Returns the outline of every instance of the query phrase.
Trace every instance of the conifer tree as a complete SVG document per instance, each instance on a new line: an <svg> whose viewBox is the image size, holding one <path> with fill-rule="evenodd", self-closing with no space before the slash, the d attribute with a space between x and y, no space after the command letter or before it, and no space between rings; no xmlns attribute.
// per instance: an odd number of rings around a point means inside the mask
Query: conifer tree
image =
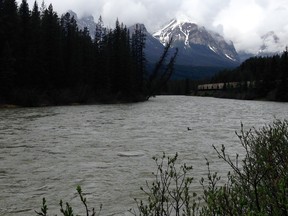
<svg viewBox="0 0 288 216"><path fill-rule="evenodd" d="M11 94L12 91L14 86L15 72L15 61L16 61L12 54L12 51L10 47L8 42L6 42L2 51L2 53L0 53L0 104L10 102Z"/></svg>
<svg viewBox="0 0 288 216"><path fill-rule="evenodd" d="M3 30L5 29L3 29L4 27L4 9L3 11L4 4L4 0L0 0L0 50L1 52L4 47L4 42L3 44L5 33Z"/></svg>
<svg viewBox="0 0 288 216"><path fill-rule="evenodd" d="M142 92L144 89L144 81L146 73L146 69L145 66L147 62L146 61L144 49L145 49L145 44L146 36L143 29L142 29L141 25L137 24L136 24L134 32L132 34L132 54L134 59L135 65L136 76L135 80L137 88L137 91Z"/></svg>
<svg viewBox="0 0 288 216"><path fill-rule="evenodd" d="M22 3L20 4L19 11L19 17L20 25L19 32L20 30L19 39L19 43L17 51L17 71L19 72L18 81L18 86L22 86L27 87L31 86L31 83L32 79L30 72L31 72L31 68L30 67L32 63L31 56L31 47L32 43L30 42L31 38L31 28L30 19L31 19L30 15L29 6L26 0L22 0Z"/></svg>
<svg viewBox="0 0 288 216"><path fill-rule="evenodd" d="M31 22L30 20L31 27L30 42L29 47L30 45L31 59L31 74L32 86L37 89L42 89L44 85L45 86L47 85L43 84L46 82L47 77L45 77L45 73L43 70L43 43L41 43L41 14L37 3L35 0L31 14Z"/></svg>
<svg viewBox="0 0 288 216"><path fill-rule="evenodd" d="M15 0L1 0L0 5L0 59L1 63L0 70L0 83L2 86L1 90L3 91L2 95L8 95L6 91L11 91L10 87L14 84L15 79L17 76L17 70L14 69L17 64L17 50L19 42L18 36L19 36L18 32L19 28L19 19L17 11L18 9L17 4Z"/></svg>
<svg viewBox="0 0 288 216"><path fill-rule="evenodd" d="M0 89L0 104L5 100L28 105L37 105L40 101L30 101L31 95L37 97L44 96L48 103L55 104L61 104L71 102L83 102L90 101L103 99L129 101L143 99L147 91L144 92L145 67L146 61L144 52L145 44L145 35L139 25L131 36L128 29L117 19L114 29L106 29L100 15L96 28L95 38L93 42L87 28L79 31L76 19L68 13L59 18L51 3L47 9L43 0L40 10L36 1L31 12L27 0L22 0L19 10L15 0L0 0ZM156 75L157 79L151 78L153 82L157 80L158 84L165 82L170 76L172 67L169 63L164 72Z"/></svg>
<svg viewBox="0 0 288 216"><path fill-rule="evenodd" d="M286 48L282 55L281 54L280 63L280 68L279 79L279 83L277 86L276 91L277 89L276 96L279 101L288 101L288 90L287 92L288 86L288 49L286 46Z"/></svg>
<svg viewBox="0 0 288 216"><path fill-rule="evenodd" d="M95 44L98 49L102 49L101 48L106 32L106 28L104 26L103 19L102 21L102 17L101 14L96 25L95 31L95 35L94 40Z"/></svg>
<svg viewBox="0 0 288 216"><path fill-rule="evenodd" d="M68 13L66 13L61 19L62 40L61 43L63 47L63 57L64 65L65 77L62 78L65 79L67 83L63 83L63 85L67 84L67 87L71 88L77 84L78 77L80 68L79 64L78 51L78 43L77 39L78 35L78 29L76 21L74 17L73 17Z"/></svg>
<svg viewBox="0 0 288 216"><path fill-rule="evenodd" d="M54 12L52 4L50 4L48 8L43 12L41 25L42 39L43 58L45 74L47 74L48 84L47 88L54 88L59 89L63 85L65 81L63 77L63 63L62 59L61 40L61 36L59 20L57 13Z"/></svg>
<svg viewBox="0 0 288 216"><path fill-rule="evenodd" d="M0 7L1 12L0 19L0 33L1 37L0 46L0 50L1 52L5 45L6 47L6 42L8 42L11 49L12 49L12 53L14 53L18 43L19 18L17 12L18 8L17 4L15 0L2 0Z"/></svg>

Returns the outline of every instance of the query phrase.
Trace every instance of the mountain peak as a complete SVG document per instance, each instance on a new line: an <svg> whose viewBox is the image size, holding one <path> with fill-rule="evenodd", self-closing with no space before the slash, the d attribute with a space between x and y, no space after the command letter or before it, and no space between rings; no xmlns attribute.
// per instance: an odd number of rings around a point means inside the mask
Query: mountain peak
<svg viewBox="0 0 288 216"><path fill-rule="evenodd" d="M236 65L239 63L239 57L231 41L226 41L223 36L215 32L209 31L203 26L199 26L192 21L192 19L186 16L180 16L175 19L173 19L166 25L161 29L152 35L163 44L167 43L172 37L173 42L172 46L179 48L179 53L183 55L191 56L191 52L194 56L199 55L199 59L196 63L196 58L194 64L199 64L201 59L200 54L206 52L205 56L206 55L212 57L220 64L221 60L229 64ZM196 54L198 49L199 54ZM193 61L193 59L188 61Z"/></svg>
<svg viewBox="0 0 288 216"><path fill-rule="evenodd" d="M204 27L200 27L196 24L192 22L190 17L184 16L180 16L177 18L173 19L161 29L152 35L160 41L163 45L168 42L173 37L173 41L177 43L178 46L180 41L184 42L184 46L190 47L190 43L193 35L206 31ZM201 41L197 40L199 41L193 41L196 43L201 43ZM200 38L199 36L198 39Z"/></svg>
<svg viewBox="0 0 288 216"><path fill-rule="evenodd" d="M172 19L158 31L153 34L154 37L161 37L161 35L166 34L164 33L168 31L166 30L173 30L178 27L187 24L194 24L192 25L197 26L192 20L192 19L187 16L183 15L182 16L178 16L177 18ZM162 41L162 42L164 45L166 41Z"/></svg>
<svg viewBox="0 0 288 216"><path fill-rule="evenodd" d="M239 57L232 42L226 42L224 38L219 34L208 30L204 27L196 24L191 17L181 15L171 20L161 29L152 36L147 30L144 24L138 23L128 28L131 35L135 30L136 28L140 28L146 36L145 45L145 54L147 57L147 61L151 63L158 61L163 51L163 45L171 38L173 38L172 47L178 47L179 53L177 60L177 65L181 66L180 71L184 68L199 67L210 67L214 68L233 67L239 65ZM77 22L79 29L86 27L89 29L91 37L94 38L96 24L92 16L85 16L77 19ZM73 15L77 18L77 15L71 11L69 11L71 15ZM173 48L170 50L173 52Z"/></svg>
<svg viewBox="0 0 288 216"><path fill-rule="evenodd" d="M179 15L175 18L174 19L178 24L187 23L192 23L196 24L196 22L190 17L186 15L182 14Z"/></svg>

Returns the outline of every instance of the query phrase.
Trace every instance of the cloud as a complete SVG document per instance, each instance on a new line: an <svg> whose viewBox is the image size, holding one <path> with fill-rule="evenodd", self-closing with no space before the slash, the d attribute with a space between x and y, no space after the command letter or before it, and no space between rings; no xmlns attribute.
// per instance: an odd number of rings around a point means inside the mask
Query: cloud
<svg viewBox="0 0 288 216"><path fill-rule="evenodd" d="M112 1L108 1L103 5L101 13L103 17L103 18L109 20L111 16L115 19L115 14L119 20L127 25L131 25L135 23L136 22L144 22L148 14L147 8L143 5L143 3L138 1L138 2L131 0L121 0L123 1L118 1L116 2ZM125 8L126 9L118 10L121 8ZM115 20L113 21L115 24Z"/></svg>
<svg viewBox="0 0 288 216"><path fill-rule="evenodd" d="M213 22L213 25L216 26L220 25L223 26L223 32L224 36L228 38L234 42L236 49L249 51L255 53L263 43L261 36L265 34L270 31L274 31L278 35L279 39L279 43L282 44L283 50L286 38L287 40L288 31L282 28L288 25L286 15L287 17L288 8L287 1L279 0L243 0L239 1L235 0L231 0L229 6L224 9L220 11L218 15ZM277 51L273 48L278 47L278 49L282 46L278 44L277 46L270 46L271 50L268 51Z"/></svg>
<svg viewBox="0 0 288 216"><path fill-rule="evenodd" d="M192 17L199 25L202 25L208 27L212 27L211 25L216 16L218 15L219 11L223 10L229 4L230 0L215 1L209 0L183 0L181 4L181 6L178 10L178 14L182 14L185 13L185 15Z"/></svg>
<svg viewBox="0 0 288 216"><path fill-rule="evenodd" d="M97 19L101 14L107 26L113 27L117 18L122 22L128 26L137 22L144 23L150 32L155 31L175 17L186 15L198 24L204 26L208 29L216 31L220 33L226 38L233 41L237 50L247 50L255 53L263 43L261 36L270 31L274 31L279 38L279 44L272 49L281 47L285 48L285 46L288 42L288 23L287 19L288 9L288 0L192 0L100 0L46 0L46 5L53 4L55 10L60 14L65 12L70 9L74 11L80 16L87 14L91 14ZM33 5L34 0L28 0L29 6ZM42 0L38 0L40 5Z"/></svg>
<svg viewBox="0 0 288 216"><path fill-rule="evenodd" d="M230 2L229 6L222 10L218 13L213 22L214 27L219 25L223 26L223 35L233 41L237 49L242 49L252 51L252 49L254 53L254 45L258 49L261 45L261 41L257 31L264 18L264 10L257 3L250 0L246 0L236 1L235 0Z"/></svg>

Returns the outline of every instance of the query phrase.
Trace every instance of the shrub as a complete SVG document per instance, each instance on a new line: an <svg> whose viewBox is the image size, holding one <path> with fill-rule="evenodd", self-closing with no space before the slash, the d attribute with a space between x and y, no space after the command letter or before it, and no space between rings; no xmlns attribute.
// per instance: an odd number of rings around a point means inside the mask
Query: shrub
<svg viewBox="0 0 288 216"><path fill-rule="evenodd" d="M202 209L201 215L288 215L288 120L281 121L277 120L271 125L265 126L259 130L253 129L246 132L243 129L243 125L241 125L241 132L237 134L245 151L245 155L240 164L238 153L234 161L227 155L224 146L219 150L214 147L219 157L222 159L231 167L232 171L228 173L228 180L224 186L207 187L207 184L203 178L201 182L204 189L204 199L206 203ZM208 185L216 185L218 180L217 173L215 173L212 178L208 178ZM207 177L211 176L210 169Z"/></svg>
<svg viewBox="0 0 288 216"><path fill-rule="evenodd" d="M87 202L86 198L83 195L82 190L80 186L77 186L77 191L81 201L84 206L85 206L86 216L93 216L100 215L100 213L102 209L102 205L100 205L100 209L98 213L96 213L94 208L93 207L92 212L90 215L91 210L88 209ZM73 209L71 205L67 202L65 208L64 208L62 199L59 204L60 206L60 211L63 216L74 216ZM35 211L38 216L48 216L48 208L46 204L46 200L47 199L43 198L41 210L40 212L36 211Z"/></svg>
<svg viewBox="0 0 288 216"><path fill-rule="evenodd" d="M212 173L208 159L206 159L207 163L208 173L207 177L201 179L200 183L203 188L203 193L200 197L195 193L190 193L189 186L192 182L192 178L187 176L187 172L193 167L182 166L177 171L176 166L177 154L172 158L166 159L167 165L164 162L166 158L165 153L159 163L156 158L157 171L155 175L155 181L150 186L147 182L147 189L140 188L147 196L146 202L137 200L138 208L138 214L143 216L154 215L199 215L203 216L210 215L288 215L288 121L282 121L276 120L272 125L268 125L258 130L254 128L245 132L242 124L240 133L236 133L245 152L244 158L240 160L237 153L234 161L226 153L224 144L220 150L213 146L219 157L230 166L231 170L228 174L226 184L219 185L220 176L216 173ZM180 179L181 187L174 187Z"/></svg>
<svg viewBox="0 0 288 216"><path fill-rule="evenodd" d="M150 185L147 181L146 184L146 188L141 187L140 189L148 196L146 202L139 200L135 199L137 206L137 210L130 210L135 215L145 216L164 215L174 215L178 216L183 215L194 215L197 209L196 198L197 194L195 193L191 194L189 186L192 182L193 178L188 176L188 172L192 170L192 167L185 164L177 168L176 161L178 157L177 152L174 157L166 157L164 152L161 160L155 157L153 158L155 162L158 170L154 173L152 173L155 179Z"/></svg>

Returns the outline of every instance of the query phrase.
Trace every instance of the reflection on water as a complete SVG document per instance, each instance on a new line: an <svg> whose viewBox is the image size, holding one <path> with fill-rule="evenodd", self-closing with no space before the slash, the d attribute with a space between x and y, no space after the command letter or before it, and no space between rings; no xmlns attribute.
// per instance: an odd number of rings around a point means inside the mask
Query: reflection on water
<svg viewBox="0 0 288 216"><path fill-rule="evenodd" d="M197 182L206 172L204 156L209 158L215 171L225 174L227 168L217 157L211 145L219 146L224 143L231 153L242 152L234 132L239 129L241 121L247 129L253 126L258 127L271 122L276 118L283 119L287 113L288 103L282 103L216 99L212 98L163 96L152 99L146 103L128 104L57 107L9 109L0 109L0 215L34 215L34 210L40 209L42 197L46 197L51 215L58 213L58 204L60 199L70 202L74 206L84 210L77 196L76 186L81 185L90 204L96 208L103 203L102 215L124 215L129 208L134 206L133 197L140 197L140 188L151 175L155 168L152 156L161 155L163 151L170 155L178 152L181 159L194 167L193 174L196 178L194 190L199 190ZM192 128L188 132L187 127Z"/></svg>

